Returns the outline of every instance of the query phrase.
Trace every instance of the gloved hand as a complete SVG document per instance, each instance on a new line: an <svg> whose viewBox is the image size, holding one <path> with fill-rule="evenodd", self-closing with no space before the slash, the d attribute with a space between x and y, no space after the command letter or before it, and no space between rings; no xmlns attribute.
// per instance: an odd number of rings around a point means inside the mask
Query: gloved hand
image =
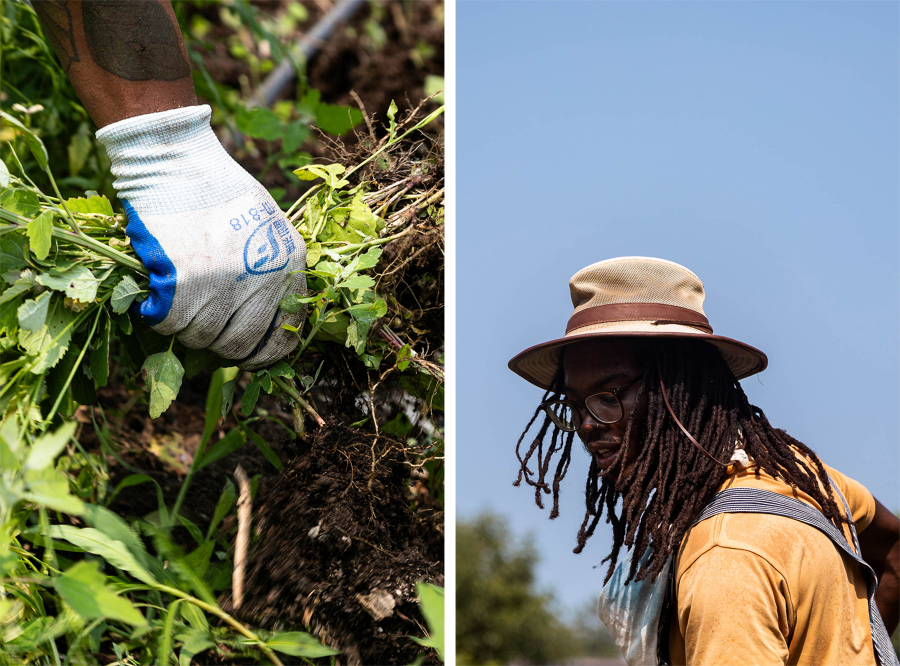
<svg viewBox="0 0 900 666"><path fill-rule="evenodd" d="M150 271L150 297L138 305L142 317L161 335L177 334L180 341L190 348L207 348L251 371L268 365L290 352L298 342L297 334L281 328L286 323L301 329L306 310L293 315L279 309L279 302L287 293L306 294L305 244L266 190L228 155L209 126L210 106L202 105L132 117L104 127L96 133L110 157L118 195L125 208L128 222L126 231L138 256Z"/></svg>

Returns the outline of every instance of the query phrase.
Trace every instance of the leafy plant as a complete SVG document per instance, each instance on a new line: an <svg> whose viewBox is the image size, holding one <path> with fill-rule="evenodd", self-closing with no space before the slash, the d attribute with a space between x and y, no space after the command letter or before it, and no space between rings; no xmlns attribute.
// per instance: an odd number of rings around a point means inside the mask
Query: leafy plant
<svg viewBox="0 0 900 666"><path fill-rule="evenodd" d="M122 229L124 218L103 195L62 199L51 171L45 146L37 133L12 115L0 112L45 174L55 194L46 194L27 176L14 145L9 150L19 176L0 169L0 277L4 284L0 300L0 470L0 589L17 599L0 598L0 637L5 653L17 659L55 658L56 640L65 640L70 655L87 655L116 635L119 661L155 659L166 664L180 645L180 664L206 649L262 652L273 663L281 663L276 653L312 658L335 653L304 632L256 633L220 608L212 592L220 584L221 570L210 567L211 555L220 548L211 525L206 536L179 512L194 473L251 440L278 469L281 461L245 421L210 447L211 434L233 403L237 368L220 368L212 377L203 436L188 475L171 510L161 500L156 515L128 523L101 504L103 470L96 470L95 480L79 487L66 472L77 450L87 466L104 464L80 449L76 424L68 419L79 404L90 404L109 379L109 353L115 338L144 375L151 418L163 413L177 396L183 375L220 364L212 355L185 349L173 338L161 338L128 315L129 308L147 293L146 270L134 256ZM288 211L308 245L309 296L285 298L286 309L308 305L311 313L292 357L252 376L240 400L240 414L251 417L260 393L281 395L295 404L295 433L306 430L304 412L321 425L325 423L303 395L316 385L322 361L314 371L305 352L310 346L339 345L352 351L363 366L381 374L369 396L389 372L400 373L410 394L426 402L426 410L441 410L443 375L439 365L419 357L382 321L391 308L377 290L377 268L384 245L410 234L419 220L410 210L432 215L443 190L409 194L396 184L374 191L367 180L352 184L349 177L440 114L440 108L401 134L395 125L376 153L349 171L341 164L307 165L295 171L300 179L322 180ZM175 524L183 525L196 540L196 548L186 554L171 541L170 532ZM224 494L212 523L218 523L234 501L234 491ZM149 476L133 475L121 481L108 501L127 485L153 482ZM79 517L87 528L59 522L61 513ZM431 627L428 645L438 647L437 628ZM424 601L423 612L431 622L437 612ZM224 627L213 627L206 616L218 618ZM102 561L115 572L107 575L98 567ZM439 456L440 442L430 450Z"/></svg>
<svg viewBox="0 0 900 666"><path fill-rule="evenodd" d="M126 220L115 200L107 156L95 139L87 115L45 41L30 6L20 1L0 3L0 57L5 66L0 95L0 140L5 141L0 169L0 663L89 664L114 651L117 664L189 663L205 652L215 651L219 659L312 659L336 653L304 631L257 631L224 611L215 597L231 585L231 545L220 529L238 499L234 486L227 481L208 525L194 525L181 511L195 474L251 442L279 470L282 461L254 429L263 419L276 420L257 404L266 393L290 402L294 418L288 436L301 438L311 423L324 424L317 402L337 412L335 370L346 365L369 381L363 402L353 401L354 417L376 432L400 427L410 446L410 458L427 472L432 495L442 497L443 361L416 327L422 323L392 284L411 277L404 267L441 236L443 181L431 157L421 158L419 133L442 109L401 122L391 108L388 137L371 144L368 159L344 154L340 164L313 165L304 150L311 123L331 134L347 133L364 118L358 110L327 104L305 84L304 72L284 40L306 10L296 2L275 22L244 0L213 3L234 31L228 47L250 65L251 84L237 88L214 82L203 66L202 20L193 3L175 3L194 64L197 91L214 105L213 126L230 128L249 137L242 154L265 154L267 169L276 167L308 191L287 212L307 240L310 288L307 303L312 315L299 335L298 352L273 367L248 376L205 351L191 350L146 328L130 309L149 294L146 273L123 232ZM137 470L110 486L111 467L127 467L102 408L77 411L117 381L135 393L128 404L146 403L152 418L164 413L179 394L181 382L211 372L202 435L174 504L169 505L157 480ZM278 60L293 59L301 82L297 100L278 102L273 109L246 110L250 91ZM108 508L121 493L136 486L147 487L157 509L143 518L126 520ZM258 51L267 41L271 54L238 49L247 31ZM84 450L84 433L93 426L100 450ZM192 542L176 544L173 530L185 530ZM406 242L398 259L382 250ZM289 297L287 308L304 304Z"/></svg>

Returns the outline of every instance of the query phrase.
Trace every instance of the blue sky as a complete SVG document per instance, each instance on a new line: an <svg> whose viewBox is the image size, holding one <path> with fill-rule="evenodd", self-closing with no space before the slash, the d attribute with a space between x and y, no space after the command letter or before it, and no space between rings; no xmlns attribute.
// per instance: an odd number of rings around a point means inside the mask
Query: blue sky
<svg viewBox="0 0 900 666"><path fill-rule="evenodd" d="M571 554L583 512L583 486L589 459L579 447L563 488L560 517L551 523L534 504L532 491L511 486L518 469L513 446L542 394L506 369L508 358L533 344L562 336L571 309L566 282L579 269L601 259L629 255L664 257L689 267L704 281L707 295L705 310L716 332L755 345L769 356L769 369L741 385L772 423L809 445L830 465L865 484L888 508L899 509L900 317L900 96L900 4L884 2L459 2L457 6L457 514L464 519L488 508L505 516L516 534L534 533L542 552L539 584L554 591L561 607L572 609L597 596L606 567L593 569L610 550L609 527L602 524L582 555Z"/></svg>

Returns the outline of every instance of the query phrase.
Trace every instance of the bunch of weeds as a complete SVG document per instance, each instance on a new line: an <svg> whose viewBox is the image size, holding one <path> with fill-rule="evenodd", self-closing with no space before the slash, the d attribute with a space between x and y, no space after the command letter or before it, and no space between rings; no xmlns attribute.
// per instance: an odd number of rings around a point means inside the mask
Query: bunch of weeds
<svg viewBox="0 0 900 666"><path fill-rule="evenodd" d="M120 662L167 663L177 648L181 664L205 649L235 656L261 651L272 663L281 663L277 652L310 659L335 653L306 633L253 631L220 608L213 592L228 586L228 567L215 566L213 555L225 559L229 547L214 532L235 501L234 487L227 485L206 534L180 513L193 474L251 440L277 468L278 455L247 425L261 391L291 401L296 434L302 435L309 423L324 424L317 410L346 409L346 404L327 398L335 392L334 366L338 360L366 379L354 402L378 437L381 428L418 433L408 440L420 464L440 469L443 452L442 426L443 370L431 357L441 350L437 339L424 354L394 330L404 316L395 292L379 291L379 285L396 261L384 262L383 247L442 226L443 187L412 188L416 169L436 168L431 154L393 183L359 178L367 164L404 154L411 165L410 140L443 111L442 107L422 118L412 115L400 124L389 110L389 134L368 157L348 169L344 164L306 165L295 172L303 180L321 179L287 213L308 244L309 296L285 298L283 308L309 307L309 315L294 355L252 375L236 408L234 396L239 371L207 352L184 349L175 339L155 335L127 311L148 293L148 278L123 232L125 219L102 194L64 199L51 172L46 147L32 127L3 111L4 128L14 131L48 181L53 193L44 192L30 177L15 146L9 145L12 172L0 162L0 352L0 658L53 664L89 662L113 648ZM92 404L109 379L109 351L116 338L133 365L144 372L150 416L159 417L177 396L184 375L213 369L202 438L175 504L168 508L157 485L158 511L131 524L106 507L123 487L156 481L141 473L126 477L110 495L106 490L108 460L116 455L104 425L96 425L103 455L86 452L79 443L78 424L71 418L79 404ZM394 416L382 426L376 408L376 391L396 376L388 401ZM170 538L174 525L186 527L197 546L185 553ZM239 426L214 443L211 437L225 414L237 417Z"/></svg>

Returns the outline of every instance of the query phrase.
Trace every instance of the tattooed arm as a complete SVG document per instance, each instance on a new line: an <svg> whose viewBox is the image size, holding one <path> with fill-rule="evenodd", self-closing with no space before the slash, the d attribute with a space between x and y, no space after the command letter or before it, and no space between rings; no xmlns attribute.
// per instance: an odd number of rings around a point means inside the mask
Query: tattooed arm
<svg viewBox="0 0 900 666"><path fill-rule="evenodd" d="M194 105L196 100L187 52L169 0L33 0L33 6L45 32L81 100L94 122L101 128L125 118Z"/></svg>

